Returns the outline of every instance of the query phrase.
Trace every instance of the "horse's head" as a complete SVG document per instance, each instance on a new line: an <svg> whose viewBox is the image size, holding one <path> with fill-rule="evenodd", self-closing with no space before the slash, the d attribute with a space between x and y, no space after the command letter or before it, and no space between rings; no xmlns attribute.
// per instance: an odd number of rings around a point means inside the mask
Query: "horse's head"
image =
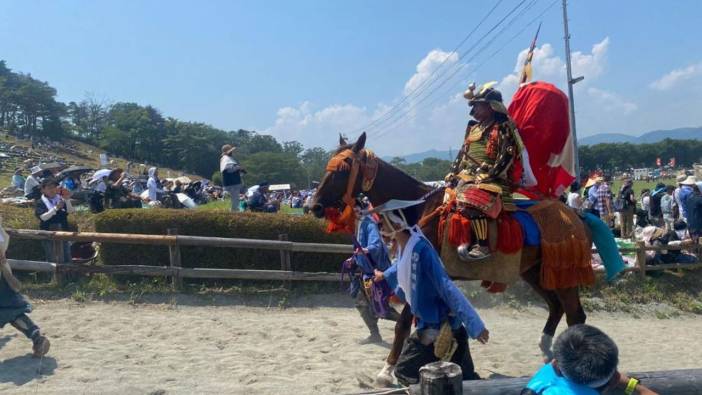
<svg viewBox="0 0 702 395"><path fill-rule="evenodd" d="M365 131L354 144L349 144L341 135L338 148L326 166L326 172L315 194L312 212L316 217L321 218L325 216L325 210L330 208L344 211L347 204L352 204L352 200L361 192L361 186L363 175L359 168L363 157L368 155L364 150L366 139Z"/></svg>

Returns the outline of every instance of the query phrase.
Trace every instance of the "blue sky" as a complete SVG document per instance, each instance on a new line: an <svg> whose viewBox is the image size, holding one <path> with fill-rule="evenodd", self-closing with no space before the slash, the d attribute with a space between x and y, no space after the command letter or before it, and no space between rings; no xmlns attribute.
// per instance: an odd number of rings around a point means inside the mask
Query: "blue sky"
<svg viewBox="0 0 702 395"><path fill-rule="evenodd" d="M11 1L4 0L0 14L0 57L12 68L53 84L63 101L80 100L88 95L111 102L129 101L156 106L166 115L185 120L206 122L223 129L246 128L272 134L281 139L328 147L334 144L338 131L355 131L383 114L416 86L428 85L439 72L457 70L457 74L423 102L410 98L397 108L395 120L369 128L369 145L382 154L405 154L433 148L444 149L459 144L467 117L466 103L459 96L469 81L499 81L507 99L515 89L513 73L520 53L528 46L537 25L526 25L546 8L535 63L535 76L564 87L562 30L560 1L542 0L526 0L514 15L520 15L482 52L458 58L521 0L502 0L484 24L454 56L449 53L498 1L244 1ZM576 106L579 137L604 132L640 133L655 129L702 125L702 40L698 39L702 1L629 1L571 0L569 14L576 73L585 75L585 81L576 87ZM507 41L524 29L512 42Z"/></svg>

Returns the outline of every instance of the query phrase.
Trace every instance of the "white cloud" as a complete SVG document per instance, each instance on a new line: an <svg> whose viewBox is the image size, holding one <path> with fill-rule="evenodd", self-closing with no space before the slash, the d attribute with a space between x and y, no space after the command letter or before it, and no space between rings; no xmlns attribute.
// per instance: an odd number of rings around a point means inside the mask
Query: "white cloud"
<svg viewBox="0 0 702 395"><path fill-rule="evenodd" d="M626 100L615 93L592 87L587 89L588 96L595 100L598 106L605 112L616 112L625 115L627 115L637 110L638 108L637 104Z"/></svg>
<svg viewBox="0 0 702 395"><path fill-rule="evenodd" d="M702 75L702 63L674 71L655 82L655 90L679 85L684 93L665 91L652 97L645 84L641 84L643 91L617 91L617 87L599 82L609 69L607 57L612 48L610 38L604 38L588 51L573 51L574 76L584 76L586 80L577 84L575 96L578 137L607 132L640 133L654 130L699 124L698 109L702 103L702 90L698 84L681 84L681 80L689 82L693 75ZM382 155L401 155L434 149L445 150L458 147L463 136L469 110L460 86L446 87L414 108L412 99L405 101L394 122L381 122L379 127L369 129L368 146ZM272 134L281 141L296 140L308 147L319 146L332 149L338 141L338 133L356 130L381 117L392 107L388 103L366 106L350 103L319 106L307 101L298 105L285 107L278 110L275 123L261 132ZM566 88L565 64L560 51L547 42L536 48L533 63L534 79L554 83L562 89ZM449 53L435 49L419 60L416 67L401 87L404 94L410 92L429 78ZM528 51L523 50L518 55L512 72L502 78L498 86L507 102L511 98L518 85L519 72ZM443 67L465 67L454 53L450 55ZM473 76L476 80L492 77L485 73ZM661 113L675 114L673 117L660 117ZM360 131L348 136L354 139ZM399 93L395 103L402 97ZM449 93L439 94L449 89Z"/></svg>
<svg viewBox="0 0 702 395"><path fill-rule="evenodd" d="M285 107L278 110L275 124L271 127L262 131L262 133L270 134L282 141L298 140L308 147L316 146L331 147L337 140L338 133L357 128L369 122L372 116L366 108L350 104L329 106L321 109L314 109L312 104L307 101L296 107Z"/></svg>
<svg viewBox="0 0 702 395"><path fill-rule="evenodd" d="M438 75L443 75L453 64L457 63L459 58L457 52L446 52L439 49L434 49L428 53L426 57L421 60L416 67L416 72L406 83L404 89L404 94L407 95L413 92L424 83L431 78L433 74L439 70Z"/></svg>
<svg viewBox="0 0 702 395"><path fill-rule="evenodd" d="M381 155L404 154L423 151L436 147L446 149L459 146L468 113L466 103L460 94L453 94L442 99L434 106L426 107L437 97L433 96L421 104L414 102L423 96L413 97L403 102L399 111L395 111L388 117L384 116L391 107L382 103L377 105L372 109L351 104L337 104L317 109L309 100L295 107L285 107L278 110L274 125L260 132L270 134L282 141L297 140L307 147L318 146L330 148L336 145L338 133L356 130L367 125L375 119L383 118L388 120L379 123L378 127L369 129L369 146L378 150ZM418 62L415 73L409 77L403 88L403 95L407 95L426 81L439 69L440 74L456 69L448 69L458 62L458 54L434 49ZM360 130L348 137L354 139Z"/></svg>
<svg viewBox="0 0 702 395"><path fill-rule="evenodd" d="M573 77L585 76L584 82L575 86L579 88L597 79L604 72L607 61L606 57L610 43L609 37L605 37L602 41L593 45L591 52L587 53L576 51L571 53ZM541 80L550 82L564 89L566 80L566 68L564 60L556 54L553 46L548 42L539 47L535 47L534 56L532 60L533 80ZM519 53L513 72L502 79L498 87L503 93L503 97L510 98L517 89L522 67L528 53L528 49L524 49Z"/></svg>
<svg viewBox="0 0 702 395"><path fill-rule="evenodd" d="M653 89L662 91L669 90L681 84L682 82L690 80L698 76L702 75L702 62L694 64L687 67L673 70L663 76L659 79L652 82L649 86Z"/></svg>

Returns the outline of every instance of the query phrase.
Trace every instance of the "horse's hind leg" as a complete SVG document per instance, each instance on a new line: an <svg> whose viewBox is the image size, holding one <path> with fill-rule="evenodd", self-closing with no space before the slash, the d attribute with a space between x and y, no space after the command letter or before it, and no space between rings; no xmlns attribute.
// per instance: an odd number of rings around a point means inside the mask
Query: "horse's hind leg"
<svg viewBox="0 0 702 395"><path fill-rule="evenodd" d="M545 325L543 329L539 345L544 361L547 362L554 358L551 348L556 329L562 318L564 310L557 294L553 291L547 290L540 286L539 282L540 272L540 266L536 265L521 274L522 279L530 285L534 291L542 297L548 306L549 314Z"/></svg>
<svg viewBox="0 0 702 395"><path fill-rule="evenodd" d="M392 346L384 367L378 374L376 378L376 384L383 386L389 386L394 383L393 372L394 368L397 363L405 341L409 337L412 323L412 315L411 310L408 304L406 304L396 322L395 329L395 335Z"/></svg>
<svg viewBox="0 0 702 395"><path fill-rule="evenodd" d="M572 326L578 324L584 324L586 320L586 315L580 301L579 294L579 287L570 287L572 288L558 289L554 291L558 296L558 298L565 311L568 326Z"/></svg>

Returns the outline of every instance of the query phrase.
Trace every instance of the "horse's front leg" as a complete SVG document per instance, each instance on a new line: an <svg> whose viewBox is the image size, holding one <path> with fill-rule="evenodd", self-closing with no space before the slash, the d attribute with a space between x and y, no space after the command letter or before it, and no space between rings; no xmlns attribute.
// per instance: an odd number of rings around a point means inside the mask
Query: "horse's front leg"
<svg viewBox="0 0 702 395"><path fill-rule="evenodd" d="M376 377L376 384L385 387L392 385L394 382L394 377L393 372L402 350L405 341L409 336L411 331L412 319L413 318L410 307L406 304L396 322L395 329L395 335L390 352L386 360L385 365Z"/></svg>

